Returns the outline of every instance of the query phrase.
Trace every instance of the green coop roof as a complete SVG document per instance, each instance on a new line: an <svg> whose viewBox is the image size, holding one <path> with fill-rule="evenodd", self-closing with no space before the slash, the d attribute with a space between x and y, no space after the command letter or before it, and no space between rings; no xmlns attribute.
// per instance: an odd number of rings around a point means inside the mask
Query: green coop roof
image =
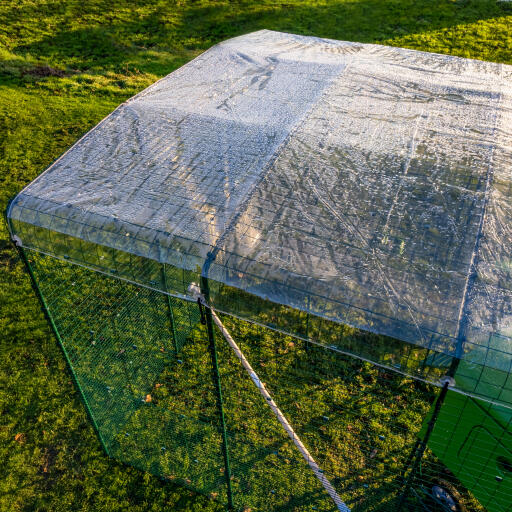
<svg viewBox="0 0 512 512"><path fill-rule="evenodd" d="M383 46L319 39L264 30L222 42L118 107L16 197L7 211L12 231L21 245L89 265L98 266L107 248L190 272L208 272L208 278L259 299L397 339L509 373L512 361L512 66ZM226 307L222 309L248 319L251 313ZM186 286L179 290L171 286L170 293L186 295ZM221 289L213 287L212 302Z"/></svg>

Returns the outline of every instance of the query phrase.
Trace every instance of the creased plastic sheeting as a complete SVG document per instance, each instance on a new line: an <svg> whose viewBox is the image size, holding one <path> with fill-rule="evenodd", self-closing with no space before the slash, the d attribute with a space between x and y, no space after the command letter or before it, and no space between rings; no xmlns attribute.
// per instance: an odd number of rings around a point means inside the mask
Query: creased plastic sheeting
<svg viewBox="0 0 512 512"><path fill-rule="evenodd" d="M509 374L512 355L511 203L512 163L512 67L508 66L382 46L351 43L262 31L219 44L118 108L15 199L8 213L14 230L24 244L37 248L44 243L29 224L191 270L200 268L210 251L216 256L209 269L210 278L274 302L437 350Z"/></svg>
<svg viewBox="0 0 512 512"><path fill-rule="evenodd" d="M219 45L120 107L17 198L11 211L12 217L91 241L152 258L151 246L157 233L163 233L161 244L205 258L208 247L213 247L237 211L243 199L261 178L265 168L296 122L300 120L332 79L340 74L345 64L327 55L323 62L304 64L295 60L279 57L285 49L268 55L248 43L246 51L235 51L228 45Z"/></svg>

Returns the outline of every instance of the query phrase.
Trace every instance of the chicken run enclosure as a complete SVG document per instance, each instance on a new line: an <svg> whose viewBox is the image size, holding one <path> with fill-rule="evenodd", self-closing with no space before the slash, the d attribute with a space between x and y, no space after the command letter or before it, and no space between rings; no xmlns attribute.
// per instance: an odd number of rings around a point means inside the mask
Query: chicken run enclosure
<svg viewBox="0 0 512 512"><path fill-rule="evenodd" d="M118 107L13 199L7 211L8 226L105 451L110 457L198 491L237 511L512 511L512 66L402 49L262 31L222 42Z"/></svg>

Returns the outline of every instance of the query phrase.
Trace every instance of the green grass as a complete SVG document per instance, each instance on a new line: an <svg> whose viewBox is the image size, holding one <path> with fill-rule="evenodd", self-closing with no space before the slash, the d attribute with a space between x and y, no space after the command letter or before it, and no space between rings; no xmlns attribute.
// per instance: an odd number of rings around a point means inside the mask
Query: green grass
<svg viewBox="0 0 512 512"><path fill-rule="evenodd" d="M61 337L65 349L106 450L112 457L174 483L185 485L225 503L226 491L216 395L211 376L212 368L205 329L199 323L198 305L172 298L176 331L189 336L176 358L170 338L171 330L165 295L29 251L27 256ZM380 370L358 360L298 340L225 316L225 323L291 423L354 512L394 510L386 507L400 489L399 476L434 396L432 387ZM333 511L331 502L271 412L231 350L219 334L218 353L233 474L232 483L237 510L247 507L254 512L281 511ZM358 336L356 331L347 326L331 326L329 343ZM430 455L423 463L439 474L439 462ZM277 311L260 311L258 319L265 324ZM233 296L234 292L227 288L220 293ZM299 325L303 319L296 315L294 323ZM370 339L378 345L378 336Z"/></svg>
<svg viewBox="0 0 512 512"><path fill-rule="evenodd" d="M379 0L325 1L300 0L247 2L181 1L30 1L18 0L0 2L0 208L4 210L8 201L84 133L127 98L225 38L263 28L355 41L380 43L512 64L512 4L484 1ZM208 511L221 510L213 501L106 458L81 405L62 356L44 320L28 280L9 243L6 230L2 224L0 239L1 286L0 291L0 462L0 511L126 510L130 511L167 510ZM262 334L253 330L248 333L256 338Z"/></svg>

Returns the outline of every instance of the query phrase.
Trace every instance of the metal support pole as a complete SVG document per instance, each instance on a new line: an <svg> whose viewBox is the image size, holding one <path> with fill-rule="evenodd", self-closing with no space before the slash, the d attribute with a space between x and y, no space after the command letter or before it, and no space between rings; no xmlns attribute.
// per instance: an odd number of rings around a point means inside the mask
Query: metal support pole
<svg viewBox="0 0 512 512"><path fill-rule="evenodd" d="M432 415L427 425L427 429L422 440L416 442L412 452L408 459L407 465L412 462L412 466L409 474L404 484L404 489L401 495L397 510L400 511L405 503L418 468L422 459L431 435L450 386L454 384L453 377L461 360L452 358L452 362L446 376L443 379L443 386L436 400Z"/></svg>
<svg viewBox="0 0 512 512"><path fill-rule="evenodd" d="M309 338L309 333L310 313L310 297L311 296L307 295L307 303L306 324L306 338L305 347L306 351L309 351L310 347Z"/></svg>
<svg viewBox="0 0 512 512"><path fill-rule="evenodd" d="M41 290L38 285L33 269L23 247L14 240L13 242L29 274L32 286L38 298L45 317L49 324L53 333L54 334L63 353L74 383L84 404L87 414L91 422L103 448L107 455L110 456L108 449L93 415L85 395L81 387L59 333L56 325L50 312Z"/></svg>
<svg viewBox="0 0 512 512"><path fill-rule="evenodd" d="M212 314L210 307L208 306L210 297L208 281L207 277L201 276L201 292L205 298L206 304L204 308L206 325L208 334L209 348L212 361L212 375L217 397L217 404L219 413L220 427L220 431L222 439L222 447L224 462L227 488L228 506L229 510L234 510L233 496L231 478L231 471L229 457L229 452L225 422L221 384L219 372L215 337Z"/></svg>
<svg viewBox="0 0 512 512"><path fill-rule="evenodd" d="M161 270L162 278L162 282L166 295L168 310L169 319L170 323L175 355L178 356L178 350L179 352L176 333L175 326L175 322L174 318L171 298L168 294L167 279L165 269L165 263L163 263Z"/></svg>

